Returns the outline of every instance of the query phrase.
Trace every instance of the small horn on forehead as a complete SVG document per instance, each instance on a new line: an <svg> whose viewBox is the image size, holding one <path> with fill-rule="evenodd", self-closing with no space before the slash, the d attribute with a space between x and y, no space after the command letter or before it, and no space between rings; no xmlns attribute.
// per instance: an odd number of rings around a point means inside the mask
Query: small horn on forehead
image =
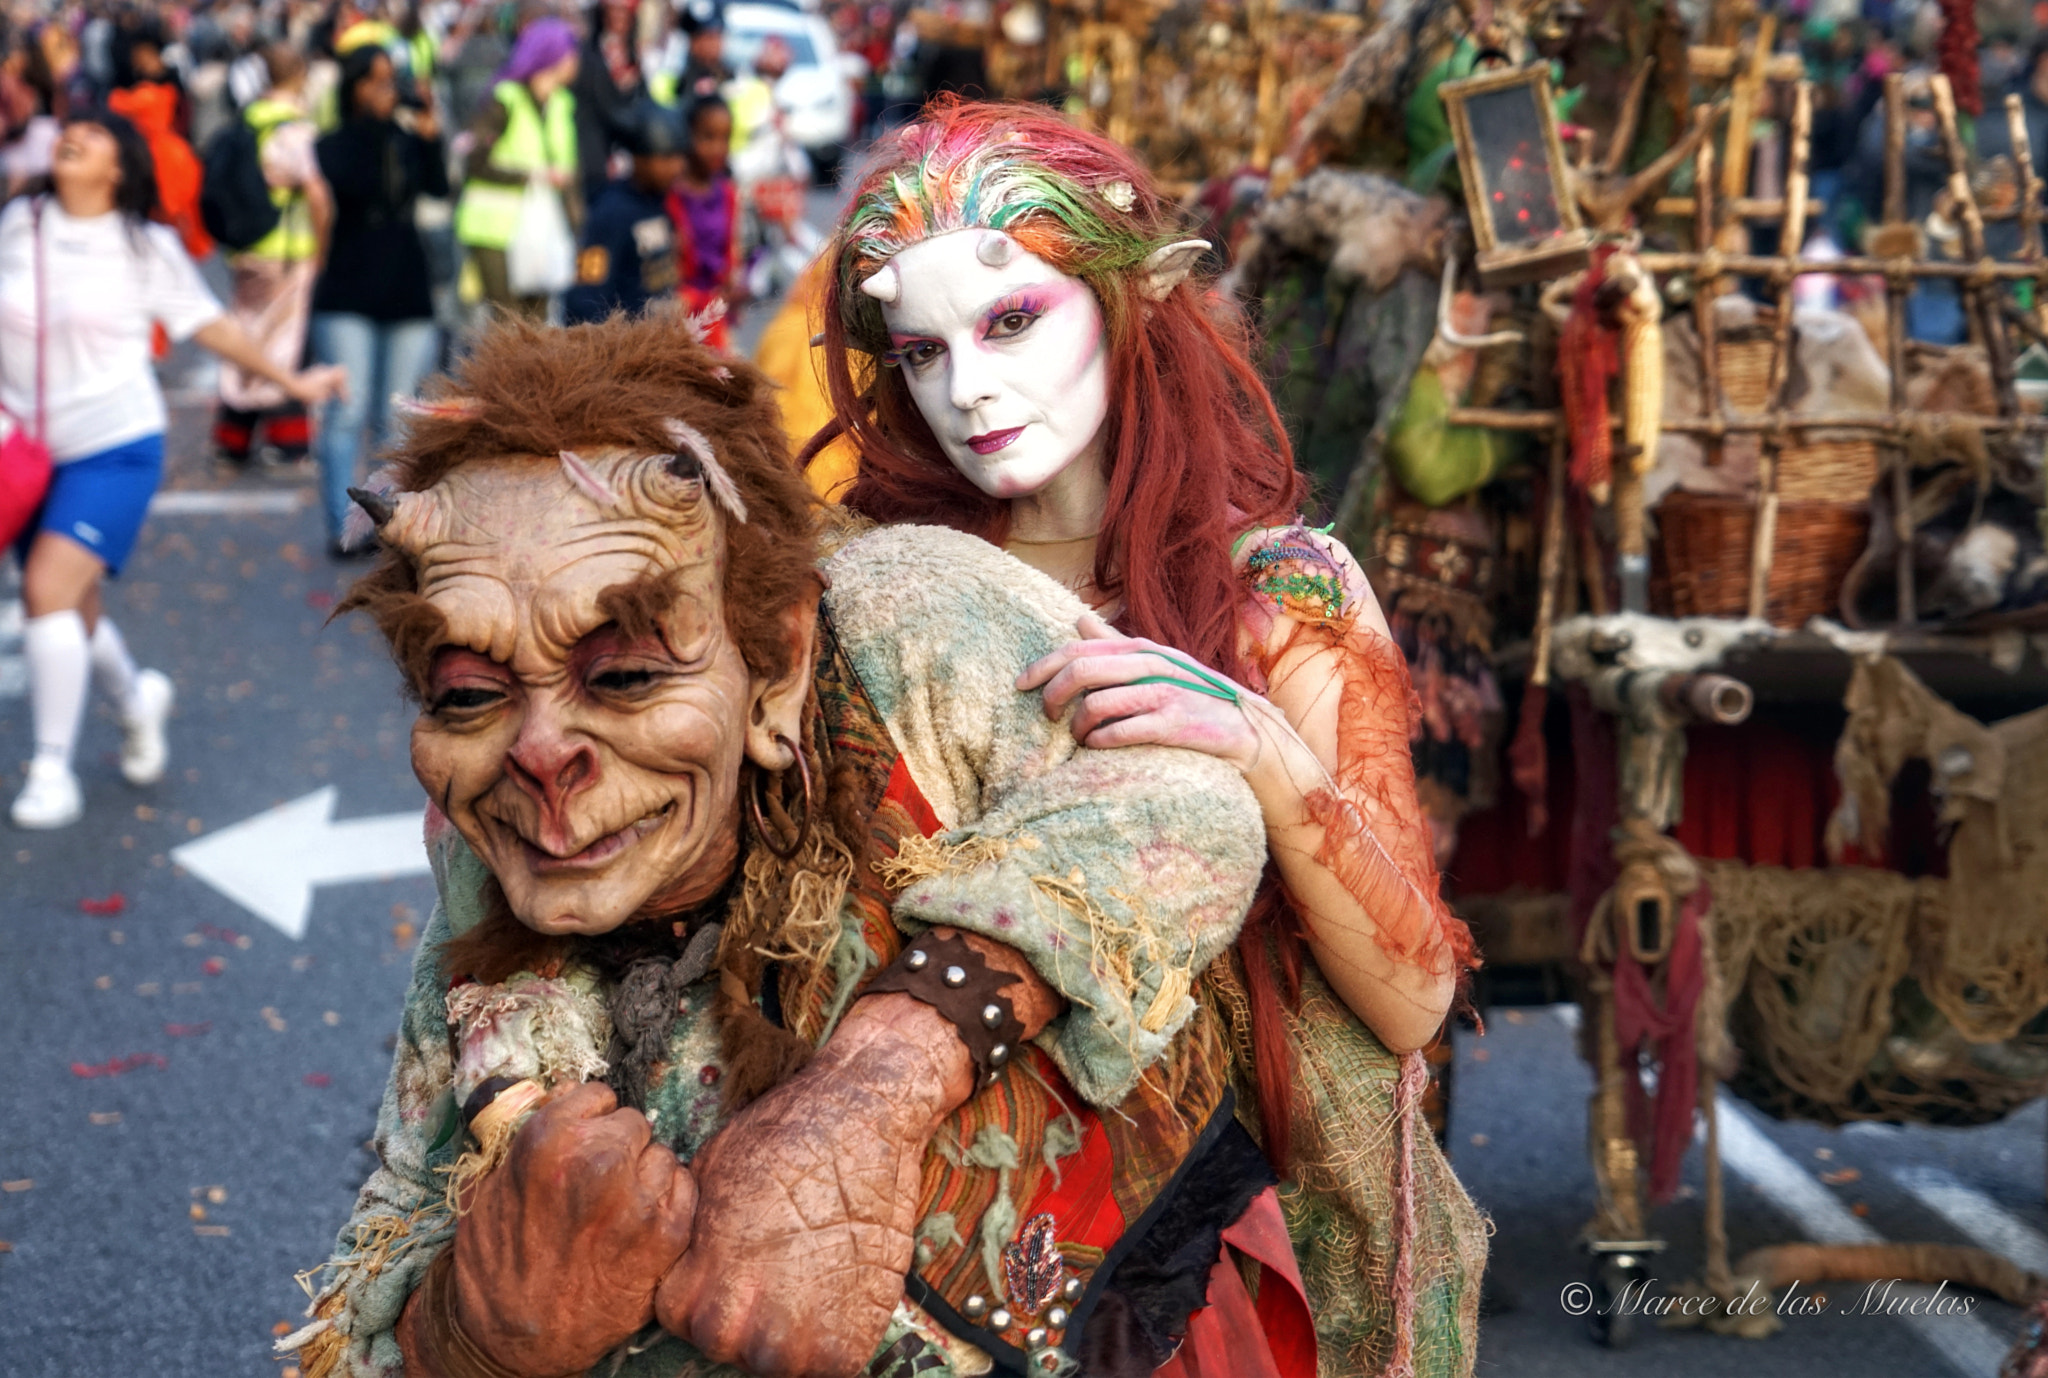
<svg viewBox="0 0 2048 1378"><path fill-rule="evenodd" d="M899 300L901 288L900 277L897 267L890 261L860 283L860 291L883 304L894 304Z"/></svg>
<svg viewBox="0 0 2048 1378"><path fill-rule="evenodd" d="M999 231L989 230L980 235L976 245L976 256L983 264L992 268L1006 267L1012 260L1018 247L1013 239Z"/></svg>
<svg viewBox="0 0 2048 1378"><path fill-rule="evenodd" d="M558 459L569 481L601 508L611 508L620 505L621 497L574 452L566 449L558 452Z"/></svg>
<svg viewBox="0 0 2048 1378"><path fill-rule="evenodd" d="M695 460L701 471L706 489L715 501L737 523L745 524L748 520L748 510L735 482L718 460L708 440L703 434L679 419L671 419L666 422L666 429L679 454Z"/></svg>

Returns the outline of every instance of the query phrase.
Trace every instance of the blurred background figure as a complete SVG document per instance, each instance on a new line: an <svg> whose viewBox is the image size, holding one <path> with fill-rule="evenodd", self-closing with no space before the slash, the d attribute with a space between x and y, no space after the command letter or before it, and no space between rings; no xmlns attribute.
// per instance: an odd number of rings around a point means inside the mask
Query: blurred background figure
<svg viewBox="0 0 2048 1378"><path fill-rule="evenodd" d="M604 185L591 205L578 258L577 284L564 298L564 315L569 324L601 320L617 311L637 314L657 304L676 300L680 269L675 222L671 219L670 196L685 168L689 136L680 115L665 107L643 100L627 122L631 163L627 174Z"/></svg>
<svg viewBox="0 0 2048 1378"><path fill-rule="evenodd" d="M673 91L673 99L686 108L694 100L719 94L733 74L724 61L724 20L721 8L715 0L687 0L678 13L678 29L687 45Z"/></svg>
<svg viewBox="0 0 2048 1378"><path fill-rule="evenodd" d="M488 99L481 106L466 136L469 143L468 165L455 220L456 237L468 254L473 296L493 306L545 322L550 304L547 295L515 291L506 252L519 230L523 204L529 185L553 194L571 227L582 218L575 99L570 89L579 71L579 39L573 26L560 17L546 16L531 21L520 33Z"/></svg>
<svg viewBox="0 0 2048 1378"><path fill-rule="evenodd" d="M689 107L687 152L681 174L669 193L670 214L676 230L679 291L685 309L696 315L718 307L725 312L711 327L706 341L718 350L729 350L736 310L743 301L744 242L738 189L728 169L733 128L731 110L720 97L701 97Z"/></svg>
<svg viewBox="0 0 2048 1378"><path fill-rule="evenodd" d="M275 42L263 50L270 87L243 112L242 120L254 135L255 155L277 215L274 227L251 244L227 244L232 282L229 312L278 369L295 368L303 357L312 292L333 217L332 201L314 151L316 132L305 100L307 61L298 48ZM221 369L214 441L219 456L236 465L250 463L259 441L267 441L271 461L291 465L306 459L311 427L304 405L267 377L231 363Z"/></svg>
<svg viewBox="0 0 2048 1378"><path fill-rule="evenodd" d="M449 195L446 154L431 98L402 120L396 64L382 47L362 46L344 56L341 66L341 126L317 144L318 163L335 199L335 220L328 257L313 296L312 345L318 361L344 369L350 383L346 394L330 401L321 416L316 441L321 498L331 553L343 557L342 530L365 441L372 456L384 445L392 397L416 394L421 380L439 364L441 339L435 316L427 252L414 214L418 197Z"/></svg>
<svg viewBox="0 0 2048 1378"><path fill-rule="evenodd" d="M156 201L151 151L133 125L110 111L87 111L67 121L53 154L53 197L17 200L0 215L0 402L14 424L30 424L49 447L55 467L47 497L15 547L24 567L25 635L35 755L10 815L16 826L33 830L66 827L81 817L84 796L71 766L91 680L97 675L124 729L121 772L132 785L161 779L168 758L163 728L172 708L173 684L159 672L139 670L101 606L101 579L121 570L136 542L163 470L167 409L151 363L153 331L196 340L245 377L258 378L301 405L322 400L339 385L337 374L278 362L269 342L253 339L234 315L225 315L170 229L150 222Z"/></svg>
<svg viewBox="0 0 2048 1378"><path fill-rule="evenodd" d="M582 190L586 205L592 205L617 172L612 165L615 150L629 150L634 140L637 103L646 90L639 46L636 0L601 0L584 12L587 34L573 87Z"/></svg>

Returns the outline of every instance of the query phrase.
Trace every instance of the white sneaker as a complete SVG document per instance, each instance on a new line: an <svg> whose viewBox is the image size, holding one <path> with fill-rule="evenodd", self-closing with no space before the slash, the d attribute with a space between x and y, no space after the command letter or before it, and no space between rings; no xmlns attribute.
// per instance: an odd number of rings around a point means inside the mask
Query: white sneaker
<svg viewBox="0 0 2048 1378"><path fill-rule="evenodd" d="M37 758L29 766L26 785L11 807L11 819L17 827L30 830L48 830L66 827L78 821L83 813L82 792L77 778L65 763L52 759Z"/></svg>
<svg viewBox="0 0 2048 1378"><path fill-rule="evenodd" d="M124 739L121 755L121 771L131 785L144 786L156 783L164 776L168 757L165 729L175 698L174 686L167 676L153 668L139 671L128 710L122 717Z"/></svg>

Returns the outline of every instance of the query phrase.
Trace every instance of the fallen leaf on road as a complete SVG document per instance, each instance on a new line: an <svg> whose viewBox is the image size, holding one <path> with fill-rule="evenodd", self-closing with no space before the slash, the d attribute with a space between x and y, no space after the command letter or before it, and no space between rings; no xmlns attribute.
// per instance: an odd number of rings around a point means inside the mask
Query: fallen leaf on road
<svg viewBox="0 0 2048 1378"><path fill-rule="evenodd" d="M411 906L403 902L393 904L391 911L391 917L395 920L402 920L409 921L416 920L418 916L417 911Z"/></svg>
<svg viewBox="0 0 2048 1378"><path fill-rule="evenodd" d="M1478 1147L1485 1147L1490 1141L1489 1136L1483 1133L1476 1133L1470 1136L1470 1141L1473 1146Z"/></svg>
<svg viewBox="0 0 2048 1378"><path fill-rule="evenodd" d="M317 1088L325 1088L331 1084L333 1078L328 1073L307 1073L303 1079L306 1085Z"/></svg>
<svg viewBox="0 0 2048 1378"><path fill-rule="evenodd" d="M330 591L317 589L308 592L305 597L306 604L312 609L324 611L333 607L336 601L335 595Z"/></svg>
<svg viewBox="0 0 2048 1378"><path fill-rule="evenodd" d="M263 1020L273 1032L284 1032L287 1028L287 1022L274 1007L263 1007L260 1013Z"/></svg>
<svg viewBox="0 0 2048 1378"><path fill-rule="evenodd" d="M139 1053L124 1057L117 1057L101 1064L70 1063L72 1075L85 1079L117 1076L144 1066L152 1066L159 1070L167 1069L167 1059L157 1053Z"/></svg>
<svg viewBox="0 0 2048 1378"><path fill-rule="evenodd" d="M11 1253L12 1249L12 1244L5 1240L0 1240L0 1254Z"/></svg>
<svg viewBox="0 0 2048 1378"><path fill-rule="evenodd" d="M146 982L137 984L136 994L143 996L154 996L161 993L161 982Z"/></svg>
<svg viewBox="0 0 2048 1378"><path fill-rule="evenodd" d="M226 1237L230 1235L230 1228L222 1225L196 1225L193 1227L195 1235L211 1237Z"/></svg>
<svg viewBox="0 0 2048 1378"><path fill-rule="evenodd" d="M290 1320L283 1320L274 1324L272 1328L272 1335L280 1337L289 1334L296 1328Z"/></svg>
<svg viewBox="0 0 2048 1378"><path fill-rule="evenodd" d="M1859 1201L1852 1204L1850 1208L1853 1215L1860 1217L1867 1217L1870 1211L1870 1207L1867 1203Z"/></svg>
<svg viewBox="0 0 2048 1378"><path fill-rule="evenodd" d="M340 1017L336 1011L330 1010L323 1012L322 1019L323 1023L331 1027L339 1025Z"/></svg>
<svg viewBox="0 0 2048 1378"><path fill-rule="evenodd" d="M1490 1060L1490 1051L1484 1048L1474 1048L1471 1053L1471 1061L1478 1063L1484 1063Z"/></svg>
<svg viewBox="0 0 2048 1378"><path fill-rule="evenodd" d="M120 1123L122 1119L122 1112L89 1112L89 1120L91 1124L98 1126L112 1125Z"/></svg>
<svg viewBox="0 0 2048 1378"><path fill-rule="evenodd" d="M409 948L413 941L416 933L415 925L408 921L400 921L392 926L392 935L394 943L402 950Z"/></svg>
<svg viewBox="0 0 2048 1378"><path fill-rule="evenodd" d="M1834 1156L1832 1148L1821 1147L1815 1149L1814 1154L1817 1160L1826 1161L1831 1160Z"/></svg>
<svg viewBox="0 0 2048 1378"><path fill-rule="evenodd" d="M146 805L137 805L135 809L135 817L140 821L153 821L157 816L157 811L154 807Z"/></svg>
<svg viewBox="0 0 2048 1378"><path fill-rule="evenodd" d="M206 1220L207 1212L204 1206L195 1201L188 1207L188 1214L192 1220Z"/></svg>
<svg viewBox="0 0 2048 1378"><path fill-rule="evenodd" d="M228 1195L227 1190L222 1186L215 1185L205 1189L205 1194L208 1201L216 1205L224 1203Z"/></svg>
<svg viewBox="0 0 2048 1378"><path fill-rule="evenodd" d="M1519 1010L1511 1009L1505 1012L1506 1021L1512 1024L1521 1024L1525 1022L1526 1016Z"/></svg>
<svg viewBox="0 0 2048 1378"><path fill-rule="evenodd" d="M1830 1185L1837 1185L1850 1183L1860 1180L1861 1174L1860 1170L1852 1167L1820 1173L1820 1181Z"/></svg>
<svg viewBox="0 0 2048 1378"><path fill-rule="evenodd" d="M185 934L181 941L186 947L200 947L203 943L204 939L202 934L196 931Z"/></svg>
<svg viewBox="0 0 2048 1378"><path fill-rule="evenodd" d="M226 962L222 957L214 956L206 959L202 964L202 971L209 976L219 976L226 968Z"/></svg>
<svg viewBox="0 0 2048 1378"><path fill-rule="evenodd" d="M197 836L204 829L201 819L195 816L186 820L186 829L189 834Z"/></svg>
<svg viewBox="0 0 2048 1378"><path fill-rule="evenodd" d="M165 1034L172 1037L187 1037L200 1035L210 1032L212 1025L210 1020L196 1023L167 1023L162 1027Z"/></svg>
<svg viewBox="0 0 2048 1378"><path fill-rule="evenodd" d="M245 946L248 941L245 936L235 930L221 927L210 923L201 923L197 931L200 935L237 946Z"/></svg>
<svg viewBox="0 0 2048 1378"><path fill-rule="evenodd" d="M315 961L311 955L303 954L292 958L289 964L291 969L295 972L303 972L309 970Z"/></svg>
<svg viewBox="0 0 2048 1378"><path fill-rule="evenodd" d="M108 935L110 942L116 945L120 945L125 943L125 933L117 929L115 930L110 930Z"/></svg>
<svg viewBox="0 0 2048 1378"><path fill-rule="evenodd" d="M80 911L90 916L109 917L118 915L125 911L127 902L123 893L116 891L101 899L85 898L80 900L79 905Z"/></svg>
<svg viewBox="0 0 2048 1378"><path fill-rule="evenodd" d="M112 982L111 976L105 975L96 978L94 982L95 988L101 990L107 990L111 988Z"/></svg>
<svg viewBox="0 0 2048 1378"><path fill-rule="evenodd" d="M0 1182L0 1192L12 1194L27 1191L35 1186L34 1180L25 1178Z"/></svg>

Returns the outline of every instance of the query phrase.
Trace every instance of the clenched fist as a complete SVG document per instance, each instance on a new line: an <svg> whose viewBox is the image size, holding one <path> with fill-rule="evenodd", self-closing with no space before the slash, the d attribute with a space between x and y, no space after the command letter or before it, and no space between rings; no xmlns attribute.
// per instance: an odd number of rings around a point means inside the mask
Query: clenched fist
<svg viewBox="0 0 2048 1378"><path fill-rule="evenodd" d="M473 1350L508 1373L534 1378L582 1373L653 1320L655 1289L690 1242L697 1192L691 1175L666 1147L651 1142L650 1126L639 1112L619 1109L609 1087L585 1083L553 1094L517 1132L508 1159L469 1191L452 1248L450 1317L424 1315L428 1287L415 1294L400 1324L409 1375L461 1371L463 1365L441 1354L453 1345ZM447 1323L461 1333L451 1341Z"/></svg>

